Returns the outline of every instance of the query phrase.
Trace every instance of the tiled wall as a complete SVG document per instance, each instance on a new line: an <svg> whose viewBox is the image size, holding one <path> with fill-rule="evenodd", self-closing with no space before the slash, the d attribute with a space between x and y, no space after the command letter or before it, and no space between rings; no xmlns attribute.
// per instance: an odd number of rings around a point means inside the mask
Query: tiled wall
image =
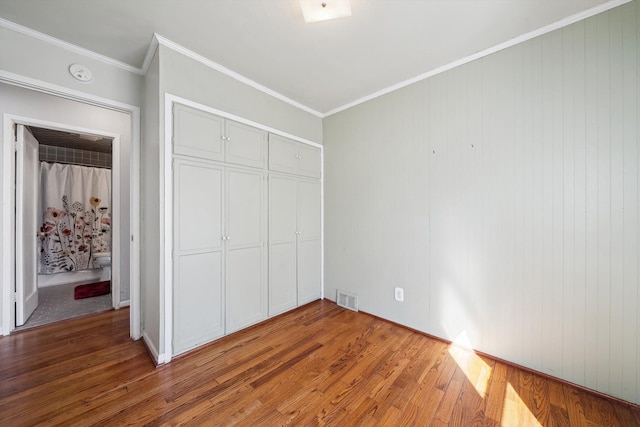
<svg viewBox="0 0 640 427"><path fill-rule="evenodd" d="M112 160L112 155L109 153L104 153L82 150L51 146L40 145L39 152L40 161L75 164L87 166L107 168L111 168Z"/></svg>

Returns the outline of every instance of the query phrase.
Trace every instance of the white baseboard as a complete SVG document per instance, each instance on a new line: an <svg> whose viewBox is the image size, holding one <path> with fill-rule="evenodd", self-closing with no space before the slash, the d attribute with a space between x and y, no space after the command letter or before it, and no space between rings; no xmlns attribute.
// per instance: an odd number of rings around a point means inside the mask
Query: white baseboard
<svg viewBox="0 0 640 427"><path fill-rule="evenodd" d="M164 353L160 354L151 340L146 333L146 331L142 331L142 338L145 344L150 352L155 363L158 365L164 364L169 362L168 356Z"/></svg>
<svg viewBox="0 0 640 427"><path fill-rule="evenodd" d="M170 361L167 355L163 353L158 356L158 365L165 364L169 362Z"/></svg>
<svg viewBox="0 0 640 427"><path fill-rule="evenodd" d="M148 336L145 330L142 333L142 338L153 359L157 366L159 363L159 356L158 351L152 341Z"/></svg>

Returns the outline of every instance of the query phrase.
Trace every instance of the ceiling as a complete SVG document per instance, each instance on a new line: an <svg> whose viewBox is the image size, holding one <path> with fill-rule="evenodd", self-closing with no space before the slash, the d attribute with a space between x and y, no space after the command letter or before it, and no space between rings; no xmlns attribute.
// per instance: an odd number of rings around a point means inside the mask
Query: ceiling
<svg viewBox="0 0 640 427"><path fill-rule="evenodd" d="M352 17L305 25L298 0L0 0L0 17L141 69L151 38L156 33L243 76L323 115L390 87L456 61L595 7L620 4L623 0L352 0Z"/></svg>
<svg viewBox="0 0 640 427"><path fill-rule="evenodd" d="M52 146L68 148L95 152L108 153L112 153L112 139L108 138L103 138L80 134L30 126L29 129L40 145Z"/></svg>

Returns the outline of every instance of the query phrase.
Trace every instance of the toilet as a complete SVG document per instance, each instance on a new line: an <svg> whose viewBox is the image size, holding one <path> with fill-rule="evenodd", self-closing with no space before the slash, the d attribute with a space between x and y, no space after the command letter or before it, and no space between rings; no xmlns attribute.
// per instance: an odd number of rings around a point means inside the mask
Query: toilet
<svg viewBox="0 0 640 427"><path fill-rule="evenodd" d="M103 252L101 253L95 253L94 256L96 262L102 269L99 281L106 281L111 279L111 252Z"/></svg>

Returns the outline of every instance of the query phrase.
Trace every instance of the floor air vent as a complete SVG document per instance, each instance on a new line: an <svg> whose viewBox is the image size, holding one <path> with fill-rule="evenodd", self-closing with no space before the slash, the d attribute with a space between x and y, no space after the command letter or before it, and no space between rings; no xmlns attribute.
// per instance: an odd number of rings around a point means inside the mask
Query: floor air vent
<svg viewBox="0 0 640 427"><path fill-rule="evenodd" d="M358 311L358 299L356 294L351 293L341 290L337 290L337 305L354 311Z"/></svg>

